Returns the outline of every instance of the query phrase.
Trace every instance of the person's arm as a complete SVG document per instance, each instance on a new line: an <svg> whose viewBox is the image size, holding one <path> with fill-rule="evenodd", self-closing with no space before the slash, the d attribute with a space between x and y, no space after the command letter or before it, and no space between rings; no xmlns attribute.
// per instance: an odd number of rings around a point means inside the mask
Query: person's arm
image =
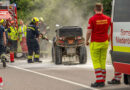
<svg viewBox="0 0 130 90"><path fill-rule="evenodd" d="M91 36L92 29L88 29L86 35L86 45L89 45L89 40Z"/></svg>
<svg viewBox="0 0 130 90"><path fill-rule="evenodd" d="M22 34L21 29L20 31L21 27L20 25L18 29L18 34Z"/></svg>
<svg viewBox="0 0 130 90"><path fill-rule="evenodd" d="M38 27L35 27L35 31L37 40L40 41L40 31Z"/></svg>
<svg viewBox="0 0 130 90"><path fill-rule="evenodd" d="M35 31L36 31L36 36L39 37L40 33L39 29L37 27Z"/></svg>
<svg viewBox="0 0 130 90"><path fill-rule="evenodd" d="M6 35L4 31L3 34L4 44L6 47Z"/></svg>
<svg viewBox="0 0 130 90"><path fill-rule="evenodd" d="M42 34L42 39L44 39L48 41L48 39L46 35Z"/></svg>
<svg viewBox="0 0 130 90"><path fill-rule="evenodd" d="M92 19L90 17L88 24L86 36L86 45L89 45L89 40L91 36L93 24L92 23Z"/></svg>
<svg viewBox="0 0 130 90"><path fill-rule="evenodd" d="M11 29L9 28L8 27L8 32L11 33Z"/></svg>
<svg viewBox="0 0 130 90"><path fill-rule="evenodd" d="M108 36L108 41L112 40L111 39L112 31L112 26L111 17L110 20L110 30Z"/></svg>
<svg viewBox="0 0 130 90"><path fill-rule="evenodd" d="M11 31L9 27L7 31L8 31L8 39L10 39L11 38L10 33L11 35Z"/></svg>
<svg viewBox="0 0 130 90"><path fill-rule="evenodd" d="M108 35L108 41L112 40L111 39L111 33L112 35L111 27Z"/></svg>

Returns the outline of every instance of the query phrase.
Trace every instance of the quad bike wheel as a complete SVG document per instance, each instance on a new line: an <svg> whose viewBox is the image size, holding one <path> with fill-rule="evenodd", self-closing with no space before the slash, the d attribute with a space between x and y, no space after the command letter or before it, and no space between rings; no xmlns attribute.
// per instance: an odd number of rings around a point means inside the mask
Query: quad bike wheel
<svg viewBox="0 0 130 90"><path fill-rule="evenodd" d="M87 54L86 47L85 46L81 46L79 49L79 63L81 64L85 64L87 61Z"/></svg>
<svg viewBox="0 0 130 90"><path fill-rule="evenodd" d="M55 64L57 65L62 64L62 48L57 46L54 48L56 48L55 51Z"/></svg>

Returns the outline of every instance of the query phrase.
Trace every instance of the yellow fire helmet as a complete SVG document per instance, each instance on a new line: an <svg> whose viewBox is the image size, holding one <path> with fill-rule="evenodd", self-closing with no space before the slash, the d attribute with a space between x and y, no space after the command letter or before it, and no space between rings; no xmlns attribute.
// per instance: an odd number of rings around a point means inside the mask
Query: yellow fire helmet
<svg viewBox="0 0 130 90"><path fill-rule="evenodd" d="M44 22L44 21L43 17L40 17L39 20L43 22Z"/></svg>
<svg viewBox="0 0 130 90"><path fill-rule="evenodd" d="M32 22L34 23L39 22L39 19L37 17L33 17L35 18L32 18Z"/></svg>
<svg viewBox="0 0 130 90"><path fill-rule="evenodd" d="M3 24L5 21L6 20L2 19L0 20L0 24Z"/></svg>

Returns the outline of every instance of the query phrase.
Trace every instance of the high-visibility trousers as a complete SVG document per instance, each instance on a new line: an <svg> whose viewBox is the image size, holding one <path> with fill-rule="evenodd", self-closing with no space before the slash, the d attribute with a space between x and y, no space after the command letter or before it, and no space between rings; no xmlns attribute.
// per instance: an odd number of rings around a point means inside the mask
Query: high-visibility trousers
<svg viewBox="0 0 130 90"><path fill-rule="evenodd" d="M90 47L91 56L93 63L94 69L98 69L98 68L102 69L106 69L106 59L108 46L109 42L107 41L103 42L91 42Z"/></svg>

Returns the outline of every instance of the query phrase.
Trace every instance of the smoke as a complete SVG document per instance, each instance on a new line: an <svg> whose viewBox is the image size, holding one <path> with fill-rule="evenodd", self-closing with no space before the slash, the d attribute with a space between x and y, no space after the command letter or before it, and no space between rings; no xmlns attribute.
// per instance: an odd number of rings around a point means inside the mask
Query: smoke
<svg viewBox="0 0 130 90"><path fill-rule="evenodd" d="M49 39L51 39L55 36L55 32L56 28L55 25L58 24L62 26L79 26L83 28L83 33L85 38L86 33L86 29L88 22L88 18L92 16L93 12L93 8L96 2L96 0L34 0L37 2L41 2L39 6L41 6L40 8L34 11L32 11L32 17L36 16L37 17L43 17L45 21L46 24L50 26L51 30L49 33ZM50 50L49 50L50 52L52 51ZM40 45L43 46L45 45Z"/></svg>
<svg viewBox="0 0 130 90"><path fill-rule="evenodd" d="M49 39L51 39L55 36L55 32L56 28L55 25L58 24L62 26L79 26L83 28L83 33L85 38L86 34L86 30L88 22L88 20L93 14L93 10L94 6L97 1L101 1L99 0L34 0L38 3L40 2L42 3L38 4L40 7L39 9L32 11L32 17L36 16L37 17L43 17L45 21L46 24L50 26L51 30L49 33ZM88 60L91 64L91 60L89 47L87 47L88 56L87 56L88 58ZM106 55L108 55L107 62L110 62L111 58L109 54ZM48 50L50 54L51 52L51 44L50 46L46 46L50 48ZM43 46L45 45L40 45Z"/></svg>
<svg viewBox="0 0 130 90"><path fill-rule="evenodd" d="M96 0L35 0L38 2L42 1L42 5L40 5L41 7L39 9L32 12L32 16L42 17L41 16L45 19L45 21L51 28L52 29L54 30L55 29L55 25L58 24L64 26L72 26L70 25L85 27L83 26L87 26L88 18L93 12L93 5L95 4Z"/></svg>

